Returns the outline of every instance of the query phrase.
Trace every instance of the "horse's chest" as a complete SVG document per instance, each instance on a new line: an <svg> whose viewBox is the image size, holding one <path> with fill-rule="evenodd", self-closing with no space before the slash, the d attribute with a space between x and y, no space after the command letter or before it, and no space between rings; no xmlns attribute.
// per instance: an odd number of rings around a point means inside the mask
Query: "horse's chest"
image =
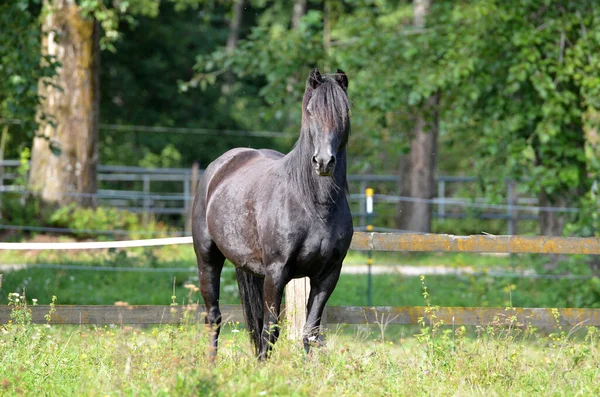
<svg viewBox="0 0 600 397"><path fill-rule="evenodd" d="M351 235L351 228L349 232L338 229L331 232L309 234L301 247L298 259L303 264L316 264L337 263L341 261L345 255L349 246Z"/></svg>

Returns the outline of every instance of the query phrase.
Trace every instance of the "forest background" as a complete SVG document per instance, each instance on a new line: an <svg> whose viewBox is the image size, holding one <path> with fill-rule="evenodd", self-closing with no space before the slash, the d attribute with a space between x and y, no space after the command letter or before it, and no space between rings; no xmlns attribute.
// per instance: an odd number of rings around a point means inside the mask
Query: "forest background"
<svg viewBox="0 0 600 397"><path fill-rule="evenodd" d="M230 147L245 146L289 150L299 131L301 98L307 73L317 66L323 73L343 69L349 75L352 118L349 173L398 174L400 195L426 199L434 197L435 174L476 176L477 195L491 203L504 201L506 179L516 181L543 206L579 208L579 213L540 212L540 234L600 235L597 186L600 168L600 7L594 1L500 0L469 1L319 0L270 1L264 0L79 0L15 0L0 3L0 115L3 158L33 158L27 182L38 205L55 208L71 201L91 207L95 202L65 194L71 191L86 193L97 191L96 168L98 163L155 167L187 167L197 160L203 167ZM407 201L398 205L395 222L400 229L431 231L431 206ZM16 222L15 211L4 209L4 222Z"/></svg>

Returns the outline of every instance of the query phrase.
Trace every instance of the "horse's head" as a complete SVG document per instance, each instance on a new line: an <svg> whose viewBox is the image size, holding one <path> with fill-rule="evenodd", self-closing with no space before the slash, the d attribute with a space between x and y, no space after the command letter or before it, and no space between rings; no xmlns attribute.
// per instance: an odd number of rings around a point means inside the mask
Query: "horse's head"
<svg viewBox="0 0 600 397"><path fill-rule="evenodd" d="M350 129L349 114L349 105L347 95L348 80L345 73L339 69L335 74L322 76L316 68L308 76L303 103L303 125L308 128L309 138L313 147L311 162L315 170L319 176L329 176L333 174L339 155L347 143Z"/></svg>

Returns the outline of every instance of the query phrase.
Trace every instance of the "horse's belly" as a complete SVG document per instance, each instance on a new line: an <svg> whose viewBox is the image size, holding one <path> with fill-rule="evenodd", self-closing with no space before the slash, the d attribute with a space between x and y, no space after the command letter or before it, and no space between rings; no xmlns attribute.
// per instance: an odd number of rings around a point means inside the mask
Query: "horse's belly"
<svg viewBox="0 0 600 397"><path fill-rule="evenodd" d="M262 267L262 253L258 243L255 229L251 226L253 215L247 210L234 207L233 203L223 208L209 212L210 216L207 219L209 234L219 249L228 260L238 267L242 268L255 274L264 275L264 271Z"/></svg>

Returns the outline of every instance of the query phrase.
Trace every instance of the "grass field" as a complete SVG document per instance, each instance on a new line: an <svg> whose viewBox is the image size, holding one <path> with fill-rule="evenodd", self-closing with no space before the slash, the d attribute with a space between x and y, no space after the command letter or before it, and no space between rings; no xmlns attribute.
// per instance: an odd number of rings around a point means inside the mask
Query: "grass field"
<svg viewBox="0 0 600 397"><path fill-rule="evenodd" d="M142 329L129 327L92 327L31 325L27 323L26 312L21 308L15 312L15 323L0 327L0 395L95 396L145 395L160 396L180 395L217 396L392 396L405 395L459 396L471 395L492 396L521 395L598 395L600 391L600 347L597 329L580 330L581 337L559 328L549 335L540 335L536 330L512 323L494 324L469 332L462 327L452 329L435 323L409 328L383 339L377 326L359 328L346 333L342 328L329 330L326 346L314 350L306 357L299 342L286 340L285 332L277 343L273 356L267 363L258 363L252 355L247 334L234 323L223 328L218 360L211 364L207 358L207 331L203 325L160 326Z"/></svg>
<svg viewBox="0 0 600 397"><path fill-rule="evenodd" d="M332 325L328 332L326 346L305 355L300 344L286 339L284 331L270 361L259 365L252 355L248 338L241 324L229 324L223 329L218 360L212 364L207 361L207 331L203 325L190 324L141 328L124 326L91 327L31 325L21 302L35 297L40 304L50 303L52 295L57 295L59 304L112 304L118 300L136 304L169 304L173 294L177 303L200 302L199 294L184 285L189 282L197 284L194 272L172 273L168 272L146 273L40 269L29 269L5 272L0 293L0 305L10 303L15 309L13 323L0 327L0 395L112 396L125 395L313 396L484 395L600 395L600 335L596 328L538 330L506 320L478 328L450 327L437 323L406 326L364 325L360 326ZM600 282L598 278L580 279L540 279L496 278L488 276L427 276L428 300L424 299L421 281L418 277L374 276L374 305L410 305L471 306L600 307ZM32 263L89 266L149 267L158 269L195 266L190 247L166 247L158 250L145 250L63 253L28 253L0 252L0 263ZM499 267L509 270L526 266L543 269L542 260L528 256L516 256L376 254L374 263L423 265L470 266L480 269ZM343 275L329 303L333 305L366 305L366 277L362 275ZM222 277L222 303L239 303L233 271L225 271ZM570 260L566 265L573 274L590 275L585 261ZM364 264L366 258L360 253L351 253L344 266ZM8 294L24 289L28 297L19 296L20 302L9 302Z"/></svg>

